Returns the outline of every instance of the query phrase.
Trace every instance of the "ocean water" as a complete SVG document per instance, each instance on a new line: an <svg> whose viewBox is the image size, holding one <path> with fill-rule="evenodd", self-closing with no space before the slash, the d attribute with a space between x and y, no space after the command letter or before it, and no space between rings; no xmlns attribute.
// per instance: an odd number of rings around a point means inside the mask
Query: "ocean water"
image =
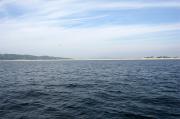
<svg viewBox="0 0 180 119"><path fill-rule="evenodd" d="M0 61L0 119L180 119L180 60L159 60L157 61Z"/></svg>

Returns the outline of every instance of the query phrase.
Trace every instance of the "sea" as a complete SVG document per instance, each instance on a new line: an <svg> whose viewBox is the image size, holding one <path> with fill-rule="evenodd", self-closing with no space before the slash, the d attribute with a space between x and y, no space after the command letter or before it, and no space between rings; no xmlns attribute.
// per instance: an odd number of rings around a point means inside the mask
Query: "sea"
<svg viewBox="0 0 180 119"><path fill-rule="evenodd" d="M180 119L180 60L66 60L62 61L0 61L0 119Z"/></svg>

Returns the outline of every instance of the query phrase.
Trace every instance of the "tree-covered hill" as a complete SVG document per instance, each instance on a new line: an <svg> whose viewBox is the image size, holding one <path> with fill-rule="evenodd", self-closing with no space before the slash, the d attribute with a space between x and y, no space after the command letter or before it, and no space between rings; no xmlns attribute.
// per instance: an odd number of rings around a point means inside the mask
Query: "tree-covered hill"
<svg viewBox="0 0 180 119"><path fill-rule="evenodd" d="M0 54L0 60L55 60L66 59L70 59L68 58L57 57L47 56L41 56L27 55L13 54Z"/></svg>

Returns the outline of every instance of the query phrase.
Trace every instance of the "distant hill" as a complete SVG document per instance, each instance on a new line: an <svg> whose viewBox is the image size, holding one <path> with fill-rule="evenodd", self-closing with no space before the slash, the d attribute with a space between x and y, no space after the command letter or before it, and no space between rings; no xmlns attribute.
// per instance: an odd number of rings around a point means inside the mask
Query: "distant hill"
<svg viewBox="0 0 180 119"><path fill-rule="evenodd" d="M156 56L158 57L154 56L150 56L148 57L144 57L144 59L180 59L180 58L176 56L176 57L163 56Z"/></svg>
<svg viewBox="0 0 180 119"><path fill-rule="evenodd" d="M69 58L56 57L50 56L41 56L27 55L13 54L0 54L0 60L56 60L67 59L71 59Z"/></svg>

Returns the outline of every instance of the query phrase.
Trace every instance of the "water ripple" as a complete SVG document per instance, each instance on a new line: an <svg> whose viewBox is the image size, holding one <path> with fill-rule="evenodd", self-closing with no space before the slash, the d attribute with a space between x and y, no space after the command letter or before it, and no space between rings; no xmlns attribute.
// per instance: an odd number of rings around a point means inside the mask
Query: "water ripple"
<svg viewBox="0 0 180 119"><path fill-rule="evenodd" d="M0 119L76 119L180 119L180 61L172 60L164 60L162 61L65 61L53 62L49 61L45 62L41 61L37 62L23 62L17 61L11 62L5 61L0 63Z"/></svg>

